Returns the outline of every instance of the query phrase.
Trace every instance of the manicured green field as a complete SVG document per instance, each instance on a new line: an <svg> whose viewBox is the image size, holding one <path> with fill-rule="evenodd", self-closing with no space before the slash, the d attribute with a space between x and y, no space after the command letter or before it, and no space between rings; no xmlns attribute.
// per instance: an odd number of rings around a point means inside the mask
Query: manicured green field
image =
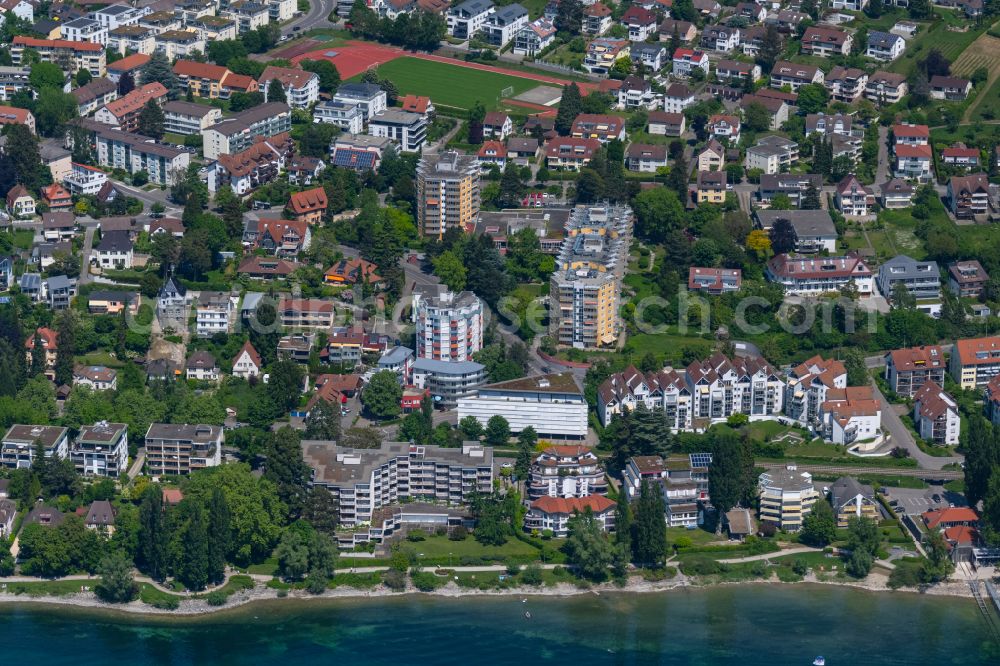
<svg viewBox="0 0 1000 666"><path fill-rule="evenodd" d="M413 94L429 96L435 105L469 109L479 100L487 108L496 108L500 94L505 88L513 87L513 97L542 84L528 79L513 77L493 72L460 67L456 65L407 57L403 57L378 66L378 74L393 81L401 94Z"/></svg>

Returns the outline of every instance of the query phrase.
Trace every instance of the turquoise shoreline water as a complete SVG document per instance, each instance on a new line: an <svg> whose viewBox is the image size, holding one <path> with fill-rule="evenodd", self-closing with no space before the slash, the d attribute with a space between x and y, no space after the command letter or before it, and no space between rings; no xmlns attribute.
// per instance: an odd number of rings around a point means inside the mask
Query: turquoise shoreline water
<svg viewBox="0 0 1000 666"><path fill-rule="evenodd" d="M825 655L828 666L1000 664L1000 646L991 640L985 623L972 600L904 594L873 593L825 586L768 587L754 585L638 595L619 593L562 598L463 597L445 598L416 595L396 598L269 602L217 615L163 620L52 606L0 606L0 642L4 663L85 666L104 664L282 664L444 664L646 664L807 666L818 655Z"/></svg>

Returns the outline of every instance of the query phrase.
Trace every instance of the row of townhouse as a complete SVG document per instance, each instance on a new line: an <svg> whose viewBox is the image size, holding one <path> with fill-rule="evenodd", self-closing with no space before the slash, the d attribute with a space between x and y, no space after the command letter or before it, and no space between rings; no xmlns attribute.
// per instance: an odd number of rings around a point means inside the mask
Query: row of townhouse
<svg viewBox="0 0 1000 666"><path fill-rule="evenodd" d="M643 406L648 409L664 411L671 428L675 430L702 430L712 423L721 422L736 413L747 414L752 419L772 418L782 411L786 383L764 359L757 357L730 359L719 353L707 360L693 363L681 371L669 369L654 373L641 373L633 367L612 375L598 389L598 415L603 425L609 424L614 415Z"/></svg>

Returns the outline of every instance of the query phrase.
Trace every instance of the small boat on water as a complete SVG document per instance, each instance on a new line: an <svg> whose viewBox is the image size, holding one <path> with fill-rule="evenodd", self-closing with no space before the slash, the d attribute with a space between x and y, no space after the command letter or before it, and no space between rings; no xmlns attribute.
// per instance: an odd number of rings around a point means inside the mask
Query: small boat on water
<svg viewBox="0 0 1000 666"><path fill-rule="evenodd" d="M825 663L825 658L821 656L819 656L812 662L813 666L825 666L826 662Z"/></svg>

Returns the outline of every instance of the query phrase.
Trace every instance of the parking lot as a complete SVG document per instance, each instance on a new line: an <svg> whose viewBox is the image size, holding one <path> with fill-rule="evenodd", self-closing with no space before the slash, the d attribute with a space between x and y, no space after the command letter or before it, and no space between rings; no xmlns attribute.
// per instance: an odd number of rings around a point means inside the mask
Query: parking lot
<svg viewBox="0 0 1000 666"><path fill-rule="evenodd" d="M964 506L966 501L961 494L946 490L941 486L932 486L928 489L889 488L886 496L897 511L913 516L919 515L927 511L939 508L946 508L951 505Z"/></svg>

